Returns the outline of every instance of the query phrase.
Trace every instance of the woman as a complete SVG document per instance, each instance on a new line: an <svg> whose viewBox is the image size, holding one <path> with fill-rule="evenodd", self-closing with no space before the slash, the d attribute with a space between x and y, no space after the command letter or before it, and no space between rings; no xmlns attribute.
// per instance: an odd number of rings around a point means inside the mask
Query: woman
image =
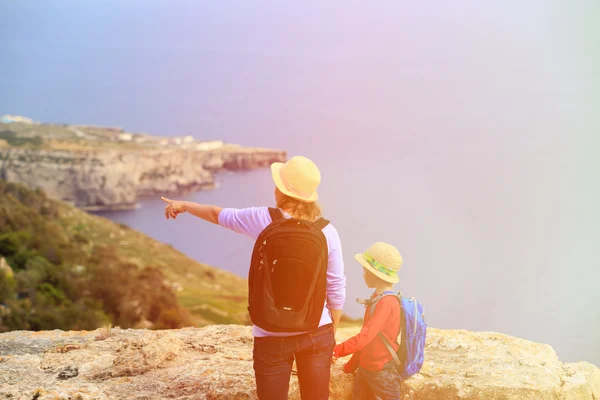
<svg viewBox="0 0 600 400"><path fill-rule="evenodd" d="M345 279L341 245L339 235L332 225L328 224L322 230L327 242L326 300L317 329L310 332L270 332L253 325L254 347L253 352L254 368L259 399L287 399L289 384L294 357L296 361L302 399L309 400L329 399L329 382L335 331L340 318L345 299ZM317 203L318 195L316 190L320 183L320 172L314 163L306 157L296 156L284 163L275 163L271 165L272 176L275 184L275 199L277 207L285 218L292 217L312 222L321 218L321 210ZM166 202L165 213L166 218L176 218L179 214L187 212L202 219L251 237L256 240L259 235L272 221L268 207L255 207L240 209L226 208L183 201L174 201L163 197L162 200Z"/></svg>

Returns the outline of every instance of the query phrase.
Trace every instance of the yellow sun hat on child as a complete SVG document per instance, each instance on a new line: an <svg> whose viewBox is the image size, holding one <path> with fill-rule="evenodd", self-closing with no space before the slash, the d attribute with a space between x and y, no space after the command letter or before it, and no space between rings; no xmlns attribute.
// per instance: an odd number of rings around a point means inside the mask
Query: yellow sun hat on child
<svg viewBox="0 0 600 400"><path fill-rule="evenodd" d="M379 278L390 283L395 283L399 282L399 278L397 274L403 263L403 259L399 251L393 246L384 242L377 242L369 247L365 253L355 255L355 259L365 268Z"/></svg>

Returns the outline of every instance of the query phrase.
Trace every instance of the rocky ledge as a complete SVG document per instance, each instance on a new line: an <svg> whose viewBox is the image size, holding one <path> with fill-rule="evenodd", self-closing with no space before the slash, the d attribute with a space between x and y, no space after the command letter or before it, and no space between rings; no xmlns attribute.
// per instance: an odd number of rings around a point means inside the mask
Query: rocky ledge
<svg viewBox="0 0 600 400"><path fill-rule="evenodd" d="M277 150L248 148L232 145L226 145L214 150L204 150L183 148L109 150L103 149L98 151L82 150L32 149L11 147L0 148L0 179L21 183L32 189L39 188L43 190L50 196L86 210L103 210L135 208L139 196L184 194L193 191L214 187L214 173L223 170L245 170L267 166L276 161L285 161L286 152Z"/></svg>
<svg viewBox="0 0 600 400"><path fill-rule="evenodd" d="M52 331L38 332L13 332L0 334L0 399L22 400L155 399L256 399L252 361L252 340L250 327L231 325L213 325L201 329L193 328L166 331L124 330L119 329L75 332ZM403 399L536 399L600 399L600 370L589 362L561 363L550 346L495 333L428 329L425 363L421 372L403 383ZM350 399L354 377L341 372L343 359L332 365L331 399ZM290 387L290 399L300 399L297 379L294 373ZM337 340L342 340L356 333L359 328L345 328L338 331Z"/></svg>

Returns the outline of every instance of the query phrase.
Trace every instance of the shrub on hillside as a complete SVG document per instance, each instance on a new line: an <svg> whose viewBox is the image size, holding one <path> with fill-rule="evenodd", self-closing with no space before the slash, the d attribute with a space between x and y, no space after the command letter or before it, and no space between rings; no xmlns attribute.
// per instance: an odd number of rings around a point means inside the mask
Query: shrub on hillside
<svg viewBox="0 0 600 400"><path fill-rule="evenodd" d="M137 265L120 261L115 248L96 248L91 258L91 279L94 283L88 286L92 296L102 302L104 310L111 316L114 324L123 327L132 327L144 321L167 323L173 328L177 328L189 323L187 316L179 306L174 292L166 283L165 277L161 270L152 266L140 269ZM169 317L163 316L163 313L169 313Z"/></svg>
<svg viewBox="0 0 600 400"><path fill-rule="evenodd" d="M148 321L158 328L178 328L189 324L188 314L179 306L174 292L168 284L161 270L150 266L141 267L121 259L116 247L93 247L90 253L82 248L91 244L79 224L71 228L58 218L60 214L58 203L48 200L43 192L29 190L20 185L0 181L0 257L5 258L15 274L9 278L0 271L0 304L3 310L0 316L0 331L16 330L81 329L91 330L109 323L126 328Z"/></svg>

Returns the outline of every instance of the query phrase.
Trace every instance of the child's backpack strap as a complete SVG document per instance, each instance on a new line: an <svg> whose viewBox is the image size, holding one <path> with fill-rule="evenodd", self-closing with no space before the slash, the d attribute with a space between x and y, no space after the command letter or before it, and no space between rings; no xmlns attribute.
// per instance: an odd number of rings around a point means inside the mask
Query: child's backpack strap
<svg viewBox="0 0 600 400"><path fill-rule="evenodd" d="M385 336L380 332L379 331L378 335L382 340L387 349L392 356L397 367L400 367L402 363L401 362L396 352L393 348L391 344ZM402 326L400 332L399 336L400 338L402 328Z"/></svg>
<svg viewBox="0 0 600 400"><path fill-rule="evenodd" d="M397 293L395 293L391 291L385 291L377 297L368 302L368 304L371 304L370 315L372 317L375 311L376 306L379 301L384 297L389 296L395 296L400 301L400 305L402 305L401 302L402 293L401 292ZM359 300L358 298L357 301Z"/></svg>
<svg viewBox="0 0 600 400"><path fill-rule="evenodd" d="M370 311L370 316L372 317L374 313L377 303L384 297L388 296L392 296L396 297L399 301L400 307L400 311L402 314L402 293L400 292L396 294L390 291L386 291L379 296L373 300ZM401 366L401 361L398 356L396 352L387 338L379 331L378 335L382 340L387 349L392 356L397 367ZM402 332L402 319L401 317L400 330L397 338L401 338ZM402 343L397 343L400 345Z"/></svg>

